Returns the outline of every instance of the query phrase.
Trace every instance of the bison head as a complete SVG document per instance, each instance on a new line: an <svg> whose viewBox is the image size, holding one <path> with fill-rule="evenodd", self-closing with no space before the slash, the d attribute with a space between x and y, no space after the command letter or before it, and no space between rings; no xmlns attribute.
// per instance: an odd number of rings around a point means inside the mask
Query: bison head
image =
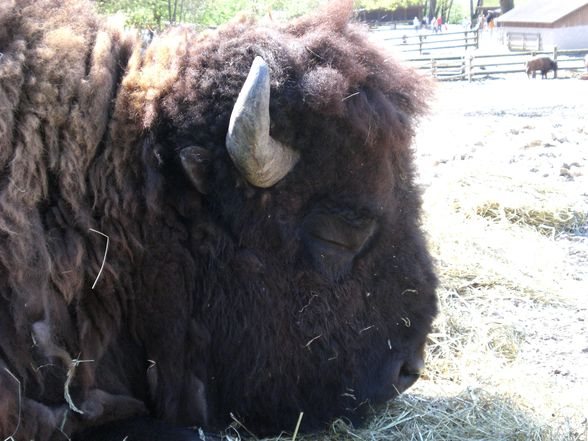
<svg viewBox="0 0 588 441"><path fill-rule="evenodd" d="M427 88L417 75L384 56L349 19L352 1L339 2L315 15L284 26L239 20L207 35L179 29L161 34L143 52L136 37L114 24L103 24L84 2L16 0L0 10L0 20L9 31L0 31L4 88L2 138L3 185L0 191L0 386L0 437L43 440L76 434L85 441L119 436L79 434L84 429L143 414L177 425L225 427L233 415L258 435L292 428L303 411L302 429L317 428L337 416L361 421L366 411L405 390L416 380L423 366L423 347L436 311L436 280L420 227L420 197L415 184L411 144L416 117L424 109ZM138 437L150 437L140 420Z"/></svg>
<svg viewBox="0 0 588 441"><path fill-rule="evenodd" d="M423 366L423 349L436 309L436 280L420 228L420 197L414 182L411 145L415 117L423 110L427 87L417 75L383 56L348 20L349 10L331 9L326 20L311 18L286 26L265 27L241 20L205 36L176 31L155 39L142 61L130 66L115 112L141 122L143 195L148 208L142 221L141 258L133 263L138 275L133 287L138 293L132 330L143 346L151 411L157 416L176 423L223 427L233 414L259 435L293 427L300 412L304 412L303 428L313 429L340 415L357 422L373 406L386 401L414 384ZM129 134L113 130L113 142Z"/></svg>

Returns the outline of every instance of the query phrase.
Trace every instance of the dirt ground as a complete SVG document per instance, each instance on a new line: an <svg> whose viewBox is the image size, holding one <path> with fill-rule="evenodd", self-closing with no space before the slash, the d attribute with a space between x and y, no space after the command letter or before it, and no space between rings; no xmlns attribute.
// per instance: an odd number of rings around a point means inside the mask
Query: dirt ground
<svg viewBox="0 0 588 441"><path fill-rule="evenodd" d="M485 356L469 356L465 352L479 350L467 341L456 345L455 365L445 371L433 362L435 388L439 387L446 374L446 388L480 387L513 396L539 418L547 418L558 427L567 424L574 426L563 439L588 439L588 223L588 82L576 79L530 80L522 74L472 82L446 82L437 84L436 99L431 101L432 111L418 128L416 150L427 215L426 224L441 277L442 308L447 308L442 326L462 320L450 334L478 334L477 346L488 344L495 356L491 361ZM554 214L563 224L539 218L545 213ZM432 386L426 379L416 392L425 391ZM462 309L452 310L454 302L464 302ZM484 334L470 328L484 326ZM446 354L442 364L452 357Z"/></svg>

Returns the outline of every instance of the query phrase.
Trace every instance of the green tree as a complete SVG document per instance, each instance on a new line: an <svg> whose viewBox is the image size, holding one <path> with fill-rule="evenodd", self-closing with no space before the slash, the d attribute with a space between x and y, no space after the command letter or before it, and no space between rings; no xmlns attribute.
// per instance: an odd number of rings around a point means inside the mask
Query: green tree
<svg viewBox="0 0 588 441"><path fill-rule="evenodd" d="M266 16L271 13L275 12L287 18L307 13L328 0L225 0L96 0L99 10L107 14L118 13L123 13L128 24L142 28L161 29L171 24L188 23L204 26L212 26L220 24L232 18L240 11L257 16Z"/></svg>
<svg viewBox="0 0 588 441"><path fill-rule="evenodd" d="M149 28L160 29L168 24L174 24L184 21L195 22L198 18L204 2L203 0L97 0L98 7L102 12L110 14L115 13L122 13L125 17L128 24L144 28Z"/></svg>

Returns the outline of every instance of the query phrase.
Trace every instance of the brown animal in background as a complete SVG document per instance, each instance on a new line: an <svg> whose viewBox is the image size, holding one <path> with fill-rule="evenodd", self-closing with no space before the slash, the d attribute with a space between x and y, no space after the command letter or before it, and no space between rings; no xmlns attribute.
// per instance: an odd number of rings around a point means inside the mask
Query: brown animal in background
<svg viewBox="0 0 588 441"><path fill-rule="evenodd" d="M558 67L557 63L548 57L542 57L538 58L535 58L526 62L526 71L528 78L532 72L532 76L534 79L536 75L536 71L541 71L541 78L547 78L547 73L553 69L554 74L554 78L557 78L557 71Z"/></svg>
<svg viewBox="0 0 588 441"><path fill-rule="evenodd" d="M0 439L165 440L200 439L198 433L181 427L201 426L207 433L225 428L234 414L247 428L261 435L292 429L303 411L302 429L315 430L339 416L359 423L371 407L387 401L413 384L423 367L423 347L436 311L436 280L420 227L421 200L415 183L411 145L415 119L425 108L428 90L423 80L372 45L361 30L348 22L352 9L351 1L337 2L317 14L285 25L260 25L244 18L204 35L176 28L156 37L144 52L136 34L96 16L89 1L13 0L0 5L0 223Z"/></svg>

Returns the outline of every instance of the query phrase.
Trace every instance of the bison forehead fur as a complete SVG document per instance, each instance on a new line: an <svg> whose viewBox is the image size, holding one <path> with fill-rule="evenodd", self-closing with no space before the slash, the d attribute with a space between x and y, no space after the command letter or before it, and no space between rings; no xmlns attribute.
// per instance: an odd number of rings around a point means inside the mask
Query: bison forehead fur
<svg viewBox="0 0 588 441"><path fill-rule="evenodd" d="M428 88L421 78L382 55L350 21L351 2L338 2L315 15L284 25L262 25L243 18L210 33L197 34L187 29L170 29L142 50L139 39L114 21L102 21L85 2L14 0L0 6L0 254L0 437L40 441L97 427L136 417L160 420L166 439L188 439L170 427L199 425L209 430L225 427L233 413L258 435L293 428L300 412L304 412L303 429L312 430L341 415L358 422L372 405L384 402L411 385L421 370L423 346L436 311L435 278L419 225L420 197L415 185L410 145L416 118L425 107ZM254 119L236 145L268 147L249 161L255 167L273 167L273 153L279 149L289 155L288 169L264 187L243 174L243 167L227 149L238 96L250 79L261 91L268 71L270 101L254 115L269 113L269 118Z"/></svg>

